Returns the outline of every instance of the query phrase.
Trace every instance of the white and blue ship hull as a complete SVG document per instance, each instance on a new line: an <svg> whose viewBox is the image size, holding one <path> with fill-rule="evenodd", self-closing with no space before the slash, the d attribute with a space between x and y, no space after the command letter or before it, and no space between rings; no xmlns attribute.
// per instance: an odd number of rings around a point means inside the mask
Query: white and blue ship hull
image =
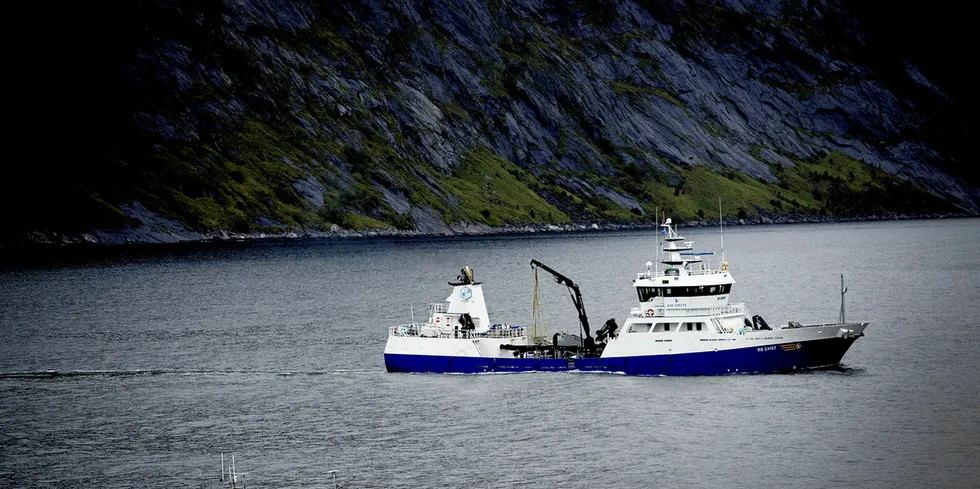
<svg viewBox="0 0 980 489"><path fill-rule="evenodd" d="M854 323L845 325L810 326L806 328L768 331L764 334L782 336L778 342L763 342L751 338L763 332L743 334L728 340L741 345L690 351L670 351L654 354L639 353L616 356L614 342L607 347L612 349L612 355L593 358L517 358L509 356L471 356L460 350L461 355L399 352L398 338L392 338L384 355L386 369L390 372L431 373L499 373L549 371L601 372L645 376L726 375L737 374L791 372L837 366L854 341L861 336L866 323ZM465 351L474 341L445 339L445 348L458 341Z"/></svg>

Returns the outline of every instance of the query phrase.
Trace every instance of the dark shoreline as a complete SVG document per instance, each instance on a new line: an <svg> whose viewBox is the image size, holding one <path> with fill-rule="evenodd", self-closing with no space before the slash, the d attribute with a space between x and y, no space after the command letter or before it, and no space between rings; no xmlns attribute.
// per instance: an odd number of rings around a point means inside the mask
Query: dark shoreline
<svg viewBox="0 0 980 489"><path fill-rule="evenodd" d="M483 225L463 226L450 232L425 232L390 229L380 229L357 231L343 229L331 231L307 230L295 230L278 233L240 233L221 231L203 234L188 232L157 232L152 234L142 233L140 237L152 239L133 239L135 234L128 231L104 230L74 235L52 232L35 231L0 243L0 253L16 250L82 248L115 248L144 247L153 248L180 245L199 245L248 242L271 242L315 239L346 240L397 238L440 238L600 232L656 229L655 223L596 223L510 225L502 227L491 227ZM724 226L773 225L947 219L971 218L980 217L976 214L935 213L937 214L906 215L902 214L838 217L834 216L790 215L754 216L743 219L725 219ZM719 227L718 220L697 219L675 223L681 228L706 227Z"/></svg>

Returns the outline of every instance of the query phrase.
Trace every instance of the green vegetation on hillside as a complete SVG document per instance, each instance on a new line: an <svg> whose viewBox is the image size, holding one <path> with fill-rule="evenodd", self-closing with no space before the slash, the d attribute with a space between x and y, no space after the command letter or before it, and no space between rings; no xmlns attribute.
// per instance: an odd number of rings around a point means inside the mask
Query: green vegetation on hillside
<svg viewBox="0 0 980 489"><path fill-rule="evenodd" d="M798 162L792 167L772 167L779 181L774 183L762 182L735 170L725 170L721 173L701 165L673 166L676 174L671 185L667 176L631 165L622 167L620 176L610 178L584 174L576 175L581 179L610 188L637 201L643 210L625 208L599 196L577 195L568 189L561 189L560 202L571 211L574 219L596 219L626 222L647 222L652 220L657 209L663 215L683 220L703 219L716 216L720 197L725 218L744 218L766 214L792 214L847 217L895 212L902 213L953 212L957 210L948 201L912 184L863 163L844 153L834 152Z"/></svg>
<svg viewBox="0 0 980 489"><path fill-rule="evenodd" d="M879 214L887 212L914 214L936 212L959 212L960 210L946 199L908 181L887 173L841 152L823 153L808 161L799 162L792 168L776 167L775 172L781 181L777 190L777 210L794 210L797 206L802 213L844 216ZM787 209L782 205L788 202L794 204L794 208Z"/></svg>
<svg viewBox="0 0 980 489"><path fill-rule="evenodd" d="M120 187L111 189L128 199L139 200L166 217L177 219L190 230L269 231L279 230L257 223L258 218L281 223L282 227L299 228L311 225L312 210L293 188L293 183L303 175L297 163L309 160L301 151L282 142L278 135L263 122L245 121L225 143L236 148L236 158L230 158L212 143L201 142L164 148L139 170L131 168L127 171L141 171L133 187ZM121 166L129 168L130 164L124 161Z"/></svg>
<svg viewBox="0 0 980 489"><path fill-rule="evenodd" d="M373 152L353 151L347 154L358 170L354 175L358 181L354 190L329 194L325 200L327 210L320 213L324 221L338 224L345 228L358 229L388 227L407 229L414 227L410 215L393 213L374 184L388 186L391 191L404 195L413 205L434 210L440 214L445 223L478 222L493 226L532 223L561 223L570 221L568 216L543 199L529 187L540 187L535 177L507 160L483 148L471 150L462 155L460 165L447 175L414 161L398 161L383 169L370 163L372 156L377 158L379 149L375 148Z"/></svg>
<svg viewBox="0 0 980 489"><path fill-rule="evenodd" d="M524 223L561 223L570 221L568 217L528 187L539 185L534 177L507 160L484 149L470 150L463 155L461 165L439 183L459 201L445 214L447 223L459 220L484 223L493 226Z"/></svg>

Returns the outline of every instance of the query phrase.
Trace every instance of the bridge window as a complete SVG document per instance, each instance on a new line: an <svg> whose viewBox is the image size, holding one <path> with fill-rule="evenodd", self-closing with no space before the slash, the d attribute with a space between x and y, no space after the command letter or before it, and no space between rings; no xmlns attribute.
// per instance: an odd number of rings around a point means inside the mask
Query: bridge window
<svg viewBox="0 0 980 489"><path fill-rule="evenodd" d="M725 285L707 286L675 287L637 287L638 298L640 302L647 302L652 300L657 297L683 297L704 296L728 294L732 285L726 283Z"/></svg>
<svg viewBox="0 0 980 489"><path fill-rule="evenodd" d="M719 285L715 286L697 286L685 287L663 288L663 294L667 296L692 297L697 296L705 296L726 294L730 289L730 285Z"/></svg>
<svg viewBox="0 0 980 489"><path fill-rule="evenodd" d="M661 288L649 287L638 287L637 290L640 303L641 302L647 302L651 300L656 297L661 296Z"/></svg>

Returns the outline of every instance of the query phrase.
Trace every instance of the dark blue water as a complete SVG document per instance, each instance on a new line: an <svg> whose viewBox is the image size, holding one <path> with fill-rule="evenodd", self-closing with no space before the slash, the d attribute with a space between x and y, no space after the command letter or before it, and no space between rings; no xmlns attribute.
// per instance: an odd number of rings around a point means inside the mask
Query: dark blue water
<svg viewBox="0 0 980 489"><path fill-rule="evenodd" d="M528 263L534 257L580 282L593 324L614 316L621 325L635 299L630 280L654 254L655 235L649 232L398 241L317 241L164 248L133 248L9 258L0 274L0 487L217 487L221 452L233 453L251 488L333 487L332 469L345 487L976 487L980 462L980 323L975 308L980 299L980 220L961 220L728 228L724 238L734 279L733 298L773 323L835 320L839 309L839 274L846 274L848 320L871 320L869 331L848 351L841 370L791 375L673 378L637 378L603 374L543 373L464 376L386 374L382 355L388 326L423 316L425 303L444 300L461 266L472 265L485 288L493 320L530 324L533 275ZM577 330L576 316L565 289L541 276L542 304L549 329ZM717 229L684 231L702 249L718 249Z"/></svg>

